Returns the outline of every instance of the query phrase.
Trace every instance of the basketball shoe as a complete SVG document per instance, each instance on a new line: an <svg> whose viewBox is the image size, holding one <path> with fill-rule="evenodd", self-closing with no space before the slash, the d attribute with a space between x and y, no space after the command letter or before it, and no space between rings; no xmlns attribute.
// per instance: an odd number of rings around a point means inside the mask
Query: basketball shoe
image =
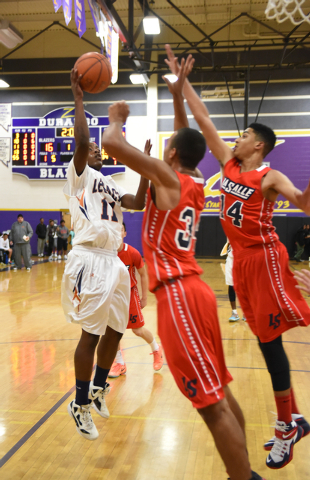
<svg viewBox="0 0 310 480"><path fill-rule="evenodd" d="M239 320L241 318L237 315L239 314L234 314L232 311L232 314L230 318L229 317L229 322L235 322Z"/></svg>
<svg viewBox="0 0 310 480"><path fill-rule="evenodd" d="M266 479L262 477L257 473L253 471L251 471L252 475L251 479L249 480L266 480ZM230 480L230 478L226 479L229 480Z"/></svg>
<svg viewBox="0 0 310 480"><path fill-rule="evenodd" d="M275 433L275 437L274 444L266 460L266 464L269 468L274 469L279 469L285 466L292 460L293 456L293 450L294 444L298 442L302 436L304 430L293 420L287 424L282 421L276 420Z"/></svg>
<svg viewBox="0 0 310 480"><path fill-rule="evenodd" d="M123 364L117 363L114 361L108 375L109 378L116 378L120 376L121 375L126 375L127 367L126 369L126 364Z"/></svg>
<svg viewBox="0 0 310 480"><path fill-rule="evenodd" d="M87 405L83 405L81 406L76 404L74 400L67 405L67 410L70 416L75 420L77 432L84 438L88 440L94 440L98 438L99 434L93 422L92 417L90 412L91 404Z"/></svg>
<svg viewBox="0 0 310 480"><path fill-rule="evenodd" d="M155 356L153 358L153 367L155 371L159 371L162 367L163 363L162 346L160 345L159 344L159 349L151 353L151 355Z"/></svg>
<svg viewBox="0 0 310 480"><path fill-rule="evenodd" d="M298 425L303 429L303 435L301 436L299 440L304 437L307 436L310 432L310 426L309 424L301 414L292 414L292 418L296 423ZM272 448L274 444L275 440L275 436L269 440L269 441L264 444L264 449L269 452Z"/></svg>
<svg viewBox="0 0 310 480"><path fill-rule="evenodd" d="M90 382L89 398L92 402L92 405L95 410L101 417L105 418L109 418L110 414L105 401L105 397L110 391L110 385L106 384L105 388L99 387L93 385L93 382Z"/></svg>

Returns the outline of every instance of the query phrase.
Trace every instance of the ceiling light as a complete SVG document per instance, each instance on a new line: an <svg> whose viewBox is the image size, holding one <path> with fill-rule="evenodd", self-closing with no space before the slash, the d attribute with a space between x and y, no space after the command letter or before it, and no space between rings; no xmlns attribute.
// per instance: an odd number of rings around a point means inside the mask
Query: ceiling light
<svg viewBox="0 0 310 480"><path fill-rule="evenodd" d="M176 75L172 74L168 74L163 76L168 79L170 82L171 83L175 83L178 79L178 77Z"/></svg>
<svg viewBox="0 0 310 480"><path fill-rule="evenodd" d="M2 19L0 21L0 42L8 48L12 48L16 47L17 44L22 42L23 40L23 36L8 20Z"/></svg>
<svg viewBox="0 0 310 480"><path fill-rule="evenodd" d="M155 35L160 33L160 26L158 18L153 16L148 16L143 18L143 22L144 32L146 34L151 34Z"/></svg>
<svg viewBox="0 0 310 480"><path fill-rule="evenodd" d="M140 74L132 74L130 75L130 79L132 83L137 85L140 84L146 84L150 81L149 80L148 76L144 73Z"/></svg>
<svg viewBox="0 0 310 480"><path fill-rule="evenodd" d="M0 79L0 88L8 88L10 85L6 82L5 81Z"/></svg>

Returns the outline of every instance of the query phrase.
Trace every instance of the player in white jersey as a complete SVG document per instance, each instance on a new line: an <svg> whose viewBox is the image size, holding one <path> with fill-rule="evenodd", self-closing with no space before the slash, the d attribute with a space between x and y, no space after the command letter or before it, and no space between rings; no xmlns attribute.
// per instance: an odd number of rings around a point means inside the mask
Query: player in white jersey
<svg viewBox="0 0 310 480"><path fill-rule="evenodd" d="M92 441L98 437L98 432L92 420L90 409L91 405L104 419L109 416L104 397L110 391L106 379L116 354L118 344L127 326L130 296L130 279L127 269L117 255L117 251L122 241L121 230L123 220L121 207L134 210L141 210L144 206L148 180L142 178L136 195L127 194L124 189L118 186L110 176L106 177L101 174L102 160L98 145L89 142L89 131L84 111L83 100L83 92L79 84L79 78L76 70L71 70L71 85L75 101L75 125L74 129L76 145L74 157L69 165L64 193L69 202L70 211L75 229L75 236L72 250L69 254L62 282L62 303L67 321L81 324L82 332L74 357L76 381L76 398L68 404L68 412L74 418L78 434ZM95 375L92 383L91 378L96 347L97 347L97 362Z"/></svg>

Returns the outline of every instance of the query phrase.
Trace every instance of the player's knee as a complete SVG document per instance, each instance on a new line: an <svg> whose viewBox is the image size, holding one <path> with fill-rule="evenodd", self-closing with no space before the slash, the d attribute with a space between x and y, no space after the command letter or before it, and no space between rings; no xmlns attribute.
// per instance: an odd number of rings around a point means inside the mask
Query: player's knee
<svg viewBox="0 0 310 480"><path fill-rule="evenodd" d="M80 344L84 347L91 349L95 349L99 341L100 336L99 335L95 335L86 331L82 329L82 333L80 341Z"/></svg>
<svg viewBox="0 0 310 480"><path fill-rule="evenodd" d="M134 334L140 337L141 337L143 332L142 327L141 327L137 329L133 329Z"/></svg>
<svg viewBox="0 0 310 480"><path fill-rule="evenodd" d="M227 414L230 409L228 403L226 399L223 399L218 402L209 406L205 407L201 409L197 409L198 412L209 427L216 423Z"/></svg>

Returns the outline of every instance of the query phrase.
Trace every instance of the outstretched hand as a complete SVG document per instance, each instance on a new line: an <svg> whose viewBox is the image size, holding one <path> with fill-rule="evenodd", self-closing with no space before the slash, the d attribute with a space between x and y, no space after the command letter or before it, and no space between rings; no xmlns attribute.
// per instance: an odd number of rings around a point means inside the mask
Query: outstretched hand
<svg viewBox="0 0 310 480"><path fill-rule="evenodd" d="M170 71L177 71L178 80L172 84L167 77L163 76L163 79L166 83L171 94L182 94L183 90L184 83L186 79L191 72L195 61L190 53L185 61L183 57L179 66L178 61L174 56L173 61L165 60L168 65L173 63L173 70Z"/></svg>
<svg viewBox="0 0 310 480"><path fill-rule="evenodd" d="M178 76L180 66L178 62L178 60L175 56L169 44L167 44L166 43L165 48L167 55L167 57L169 58L165 59L165 63L167 64L171 71L171 72L177 76Z"/></svg>
<svg viewBox="0 0 310 480"><path fill-rule="evenodd" d="M83 91L80 85L80 81L82 77L82 75L78 75L78 70L73 68L71 71L71 76L70 74L71 82L71 86L73 94L75 99L79 98L83 98Z"/></svg>
<svg viewBox="0 0 310 480"><path fill-rule="evenodd" d="M128 117L130 112L128 104L124 101L118 101L111 105L108 110L109 114L109 122L110 124L115 123L120 123L124 124L126 121Z"/></svg>
<svg viewBox="0 0 310 480"><path fill-rule="evenodd" d="M301 271L297 271L297 269L294 273L295 279L299 282L303 283L305 285L296 285L296 289L297 288L304 291L309 294L310 294L310 271L308 270L302 269Z"/></svg>
<svg viewBox="0 0 310 480"><path fill-rule="evenodd" d="M297 193L295 193L299 203L298 205L309 217L310 213L310 181L308 185L306 188L303 192Z"/></svg>
<svg viewBox="0 0 310 480"><path fill-rule="evenodd" d="M144 153L150 156L151 154L151 149L152 147L151 140L149 139L147 140L146 141L144 149Z"/></svg>

